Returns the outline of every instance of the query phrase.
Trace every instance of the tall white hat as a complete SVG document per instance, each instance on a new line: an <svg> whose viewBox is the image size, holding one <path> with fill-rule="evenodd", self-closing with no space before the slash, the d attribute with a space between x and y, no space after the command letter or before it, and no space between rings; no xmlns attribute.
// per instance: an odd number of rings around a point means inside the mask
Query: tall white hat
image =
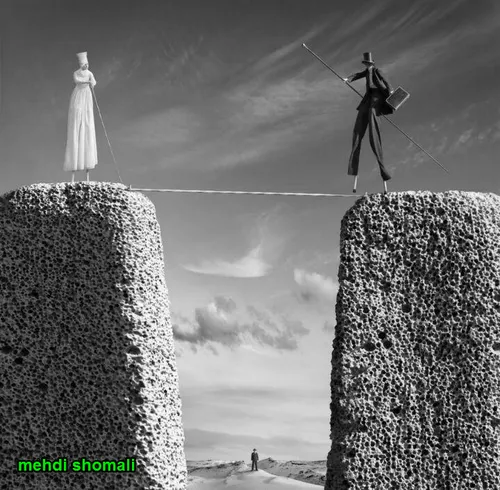
<svg viewBox="0 0 500 490"><path fill-rule="evenodd" d="M85 64L88 64L87 53L88 52L79 52L81 53L77 53L79 64L81 66Z"/></svg>

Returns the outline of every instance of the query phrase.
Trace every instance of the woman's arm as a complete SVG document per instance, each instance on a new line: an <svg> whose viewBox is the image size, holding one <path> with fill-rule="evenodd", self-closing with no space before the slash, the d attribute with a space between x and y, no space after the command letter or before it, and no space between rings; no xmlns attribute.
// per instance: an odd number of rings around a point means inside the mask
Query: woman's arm
<svg viewBox="0 0 500 490"><path fill-rule="evenodd" d="M96 83L96 81L92 72L89 72L90 76L90 84L92 88L95 87Z"/></svg>
<svg viewBox="0 0 500 490"><path fill-rule="evenodd" d="M81 74L81 72L77 71L73 73L73 79L75 84L88 84L92 83L91 80L93 80L93 75L89 71L90 77L88 74L86 75ZM95 84L95 79L94 81L94 86Z"/></svg>
<svg viewBox="0 0 500 490"><path fill-rule="evenodd" d="M83 84L88 83L88 80L79 73L79 71L75 71L73 74L73 79L75 84Z"/></svg>

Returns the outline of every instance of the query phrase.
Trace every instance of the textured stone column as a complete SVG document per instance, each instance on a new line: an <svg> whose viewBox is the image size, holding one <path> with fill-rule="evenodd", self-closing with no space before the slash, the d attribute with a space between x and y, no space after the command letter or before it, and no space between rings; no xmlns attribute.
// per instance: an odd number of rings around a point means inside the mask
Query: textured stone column
<svg viewBox="0 0 500 490"><path fill-rule="evenodd" d="M127 191L121 184L79 182L74 184L35 184L6 194L0 205L0 488L45 490L148 489L185 490L186 470L178 379L164 272L163 250L160 231L152 202L140 193ZM135 472L71 471L71 463L83 459L93 461L135 459ZM19 473L16 460L41 460L67 459L68 471Z"/></svg>
<svg viewBox="0 0 500 490"><path fill-rule="evenodd" d="M500 488L500 398L500 197L490 194L451 191L446 193L408 192L372 195L360 199L344 216L341 228L341 255L336 313L337 321L332 360L331 446L325 489L418 490Z"/></svg>

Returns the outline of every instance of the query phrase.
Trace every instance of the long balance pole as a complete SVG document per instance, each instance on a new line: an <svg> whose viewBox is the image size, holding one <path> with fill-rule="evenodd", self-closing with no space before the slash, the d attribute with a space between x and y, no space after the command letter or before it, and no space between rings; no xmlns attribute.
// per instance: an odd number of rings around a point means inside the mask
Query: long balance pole
<svg viewBox="0 0 500 490"><path fill-rule="evenodd" d="M450 172L441 164L429 153L411 138L407 133L402 130L394 123L390 119L383 115L384 119L385 119L393 126L399 131L409 140L422 151L428 156L444 170L448 173ZM322 64L339 78L344 81L344 78L337 74L330 66L311 50L307 47L305 43L301 45L322 63ZM348 82L343 82L345 83L355 92L361 97L364 96L359 92Z"/></svg>

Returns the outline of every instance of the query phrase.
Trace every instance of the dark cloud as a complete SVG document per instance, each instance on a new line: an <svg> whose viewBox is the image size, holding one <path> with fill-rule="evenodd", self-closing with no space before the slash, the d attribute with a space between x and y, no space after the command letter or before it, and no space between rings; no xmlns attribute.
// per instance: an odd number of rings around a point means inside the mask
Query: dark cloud
<svg viewBox="0 0 500 490"><path fill-rule="evenodd" d="M189 343L195 353L197 346L204 346L210 342L233 348L241 345L248 336L257 343L280 350L294 350L298 348L297 339L308 334L309 330L299 320L291 320L282 315L279 320L273 320L268 312L259 310L253 306L247 306L246 310L255 321L247 322L241 322L235 316L238 312L237 304L229 297L216 296L211 303L204 307L195 308L194 322L180 315L171 315L177 322L173 324L173 331L175 340ZM210 344L210 349L213 353L218 354L214 346Z"/></svg>
<svg viewBox="0 0 500 490"><path fill-rule="evenodd" d="M279 329L275 322L272 321L271 316L267 312L259 310L252 305L247 305L247 311L252 317L258 321L260 325L263 325L279 333Z"/></svg>
<svg viewBox="0 0 500 490"><path fill-rule="evenodd" d="M214 302L217 308L228 313L229 313L233 312L236 308L236 304L235 303L231 298L227 298L222 296L217 296L214 298Z"/></svg>
<svg viewBox="0 0 500 490"><path fill-rule="evenodd" d="M207 347L214 355L219 356L219 353L217 349L212 345L208 345Z"/></svg>

